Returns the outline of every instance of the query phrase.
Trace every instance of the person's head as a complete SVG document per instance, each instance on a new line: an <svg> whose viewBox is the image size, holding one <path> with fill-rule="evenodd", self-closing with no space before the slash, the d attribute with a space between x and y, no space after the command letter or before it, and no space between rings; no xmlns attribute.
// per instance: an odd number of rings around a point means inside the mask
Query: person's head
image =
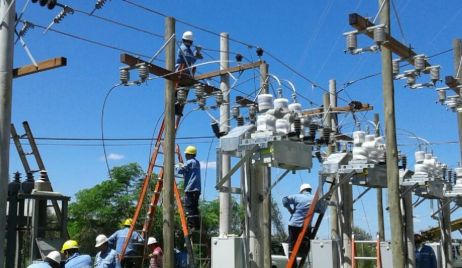
<svg viewBox="0 0 462 268"><path fill-rule="evenodd" d="M157 246L158 242L156 238L154 237L149 237L148 240L148 244L147 242L148 247L152 250Z"/></svg>
<svg viewBox="0 0 462 268"><path fill-rule="evenodd" d="M311 193L312 189L311 185L306 183L304 185L303 183L300 187L300 188L299 192L302 193Z"/></svg>
<svg viewBox="0 0 462 268"><path fill-rule="evenodd" d="M61 254L57 251L51 251L46 257L44 261L48 263L49 264L54 268L56 268L60 267L61 259Z"/></svg>
<svg viewBox="0 0 462 268"><path fill-rule="evenodd" d="M423 237L419 234L414 234L414 243L417 245L421 245L423 242Z"/></svg>
<svg viewBox="0 0 462 268"><path fill-rule="evenodd" d="M95 249L96 248L100 251L106 251L108 247L108 238L103 234L101 234L96 237Z"/></svg>
<svg viewBox="0 0 462 268"><path fill-rule="evenodd" d="M190 145L188 146L187 146L184 152L185 154L186 159L188 160L192 158L196 157L197 152L197 148L194 146Z"/></svg>
<svg viewBox="0 0 462 268"><path fill-rule="evenodd" d="M75 253L78 252L79 246L78 242L74 240L67 240L63 245L61 250L61 254L62 252L66 258L70 257L71 256Z"/></svg>
<svg viewBox="0 0 462 268"><path fill-rule="evenodd" d="M128 227L130 227L133 223L133 219L131 218L127 218L127 219L123 221L123 226Z"/></svg>
<svg viewBox="0 0 462 268"><path fill-rule="evenodd" d="M182 36L182 40L185 45L192 45L194 37L192 31L185 31Z"/></svg>

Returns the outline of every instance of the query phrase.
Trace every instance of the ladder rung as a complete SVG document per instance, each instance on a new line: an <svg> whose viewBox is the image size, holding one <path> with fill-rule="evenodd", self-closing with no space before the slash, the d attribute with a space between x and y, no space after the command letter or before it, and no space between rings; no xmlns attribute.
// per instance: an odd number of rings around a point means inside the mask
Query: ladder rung
<svg viewBox="0 0 462 268"><path fill-rule="evenodd" d="M362 241L354 241L355 243L360 244L373 244L371 243L375 244L378 242L376 241L369 241L366 240Z"/></svg>
<svg viewBox="0 0 462 268"><path fill-rule="evenodd" d="M377 257L354 257L354 259L359 260L377 260Z"/></svg>
<svg viewBox="0 0 462 268"><path fill-rule="evenodd" d="M159 165L155 164L154 167L160 168L164 168L164 166L163 165Z"/></svg>

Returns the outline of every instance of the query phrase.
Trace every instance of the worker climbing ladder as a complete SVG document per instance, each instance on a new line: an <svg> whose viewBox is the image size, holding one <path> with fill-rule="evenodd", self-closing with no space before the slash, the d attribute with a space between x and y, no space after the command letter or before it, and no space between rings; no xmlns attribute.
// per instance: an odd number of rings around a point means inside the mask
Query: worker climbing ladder
<svg viewBox="0 0 462 268"><path fill-rule="evenodd" d="M340 185L350 180L350 178L354 175L354 171L346 174L342 174L338 179L326 180L319 184L310 206L307 214L304 220L302 230L297 238L288 262L286 268L291 268L302 267L308 257L308 253L302 256L300 260L297 265L297 256L307 234L310 240L316 237L317 232L321 224L323 218L327 209L327 204L331 198L333 193L337 190ZM329 188L327 192L323 194L323 187L324 183L330 184ZM316 220L314 225L312 226L313 218L317 215Z"/></svg>

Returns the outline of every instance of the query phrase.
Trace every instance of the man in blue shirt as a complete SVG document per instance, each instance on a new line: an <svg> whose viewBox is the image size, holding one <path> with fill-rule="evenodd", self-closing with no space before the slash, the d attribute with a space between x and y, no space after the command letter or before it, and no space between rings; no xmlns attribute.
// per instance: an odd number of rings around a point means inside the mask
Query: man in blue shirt
<svg viewBox="0 0 462 268"><path fill-rule="evenodd" d="M188 225L190 228L198 230L200 226L200 215L198 207L199 205L199 199L201 192L201 185L200 162L196 158L197 151L196 147L192 146L188 146L185 150L185 157L187 160L185 164L178 166L178 173L184 175L184 190L185 194L184 201L185 210L188 222Z"/></svg>
<svg viewBox="0 0 462 268"><path fill-rule="evenodd" d="M289 256L291 255L293 248L298 237L303 228L304 220L309 210L312 200L311 192L312 188L309 184L302 184L300 187L300 192L301 193L287 196L282 199L283 206L288 209L288 210L291 215L288 226L289 238L288 236L289 252ZM300 247L297 256L302 257L306 256L308 254L310 246L309 233L309 228L304 235L303 242Z"/></svg>
<svg viewBox="0 0 462 268"><path fill-rule="evenodd" d="M92 266L92 261L90 256L88 255L81 255L79 251L79 246L77 241L73 240L69 240L64 243L61 252L65 255L66 259L64 267L67 268L91 268Z"/></svg>
<svg viewBox="0 0 462 268"><path fill-rule="evenodd" d="M122 267L137 267L137 260L135 257L140 254L137 254L137 245L143 244L144 240L138 232L133 231L131 238L128 243L123 260L121 262ZM114 249L120 255L126 238L128 234L130 226L133 224L133 220L130 217L123 222L124 227L121 229L113 233L108 239L109 246Z"/></svg>
<svg viewBox="0 0 462 268"><path fill-rule="evenodd" d="M109 248L108 242L108 238L103 234L101 234L96 237L96 242L95 246L99 251L96 256L95 258L95 262L94 267L97 268L120 268L121 266L118 257L117 252L113 249Z"/></svg>
<svg viewBox="0 0 462 268"><path fill-rule="evenodd" d="M431 247L424 244L422 236L419 234L415 234L414 236L415 248L415 256L416 268L437 268L437 263L435 254L432 248Z"/></svg>
<svg viewBox="0 0 462 268"><path fill-rule="evenodd" d="M193 42L193 33L190 31L185 31L182 36L182 44L181 44L177 54L176 66L176 70L188 69L187 73L194 77L195 69L189 67L193 66L197 59L202 59L202 56L200 52L200 48L196 46L195 52L191 49Z"/></svg>

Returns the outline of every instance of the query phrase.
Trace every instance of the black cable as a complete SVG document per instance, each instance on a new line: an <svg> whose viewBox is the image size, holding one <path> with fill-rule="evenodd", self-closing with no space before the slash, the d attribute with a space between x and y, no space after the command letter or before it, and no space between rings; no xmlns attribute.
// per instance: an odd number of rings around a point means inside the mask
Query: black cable
<svg viewBox="0 0 462 268"><path fill-rule="evenodd" d="M97 41L91 40L84 37L79 36L72 34L64 32L51 28L47 30L53 32L79 40L104 47L122 52L145 58L150 58L150 56L144 55L140 53L135 52L121 48L117 47ZM29 23L35 27L41 28L42 29L46 29L47 27L33 23L29 21ZM20 22L24 23L27 21L22 21Z"/></svg>
<svg viewBox="0 0 462 268"><path fill-rule="evenodd" d="M103 149L105 160L106 165L109 177L112 179L112 177L108 161L105 143L104 134L104 117L105 107L109 96L114 89L121 85L122 84L118 84L116 85L115 85L109 89L104 99L101 112L100 124L101 130L101 138Z"/></svg>
<svg viewBox="0 0 462 268"><path fill-rule="evenodd" d="M99 138L77 138L57 137L34 137L35 140L39 140L60 141L111 141L151 141L156 140L153 138L103 138L105 139ZM208 139L213 137L215 136L187 136L183 137L177 137L176 139L180 140L193 139ZM22 139L27 140L27 138L25 137L21 137L18 139Z"/></svg>

